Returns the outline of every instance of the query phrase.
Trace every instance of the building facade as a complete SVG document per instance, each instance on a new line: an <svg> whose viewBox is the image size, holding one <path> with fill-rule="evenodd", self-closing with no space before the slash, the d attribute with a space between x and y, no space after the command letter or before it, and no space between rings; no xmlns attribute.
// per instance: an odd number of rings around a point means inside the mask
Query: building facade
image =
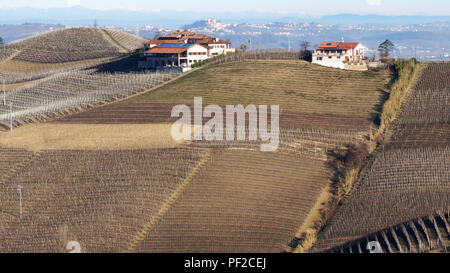
<svg viewBox="0 0 450 273"><path fill-rule="evenodd" d="M175 32L167 35L161 36L158 39L146 41L144 45L144 52L139 63L140 68L154 69L169 68L181 68L182 71L188 70L193 64L200 62L212 57L235 52L235 49L231 47L231 42L211 37L206 35L193 33L193 32L184 31L182 32Z"/></svg>
<svg viewBox="0 0 450 273"><path fill-rule="evenodd" d="M360 66L366 66L364 59L367 48L360 43L331 42L323 42L314 52L312 58L313 63L329 67L344 69L352 69L353 67L356 69Z"/></svg>

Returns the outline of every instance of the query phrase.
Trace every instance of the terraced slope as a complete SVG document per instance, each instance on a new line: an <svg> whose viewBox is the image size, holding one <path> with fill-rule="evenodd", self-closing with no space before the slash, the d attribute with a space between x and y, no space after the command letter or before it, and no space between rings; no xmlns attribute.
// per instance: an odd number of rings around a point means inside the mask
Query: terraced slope
<svg viewBox="0 0 450 273"><path fill-rule="evenodd" d="M295 234L323 189L328 183L329 173L323 161L313 160L291 155L244 150L224 150L215 153L209 166L196 177L159 223L138 245L136 251L143 252L281 252Z"/></svg>
<svg viewBox="0 0 450 273"><path fill-rule="evenodd" d="M151 149L147 150L95 151L58 150L42 151L20 172L3 183L0 188L0 236L2 240L0 252L65 252L65 247L68 241L77 241L81 244L82 252L121 252L151 217L156 214L171 195L195 167L202 158L204 151L196 149ZM18 186L22 186L23 216L20 220Z"/></svg>

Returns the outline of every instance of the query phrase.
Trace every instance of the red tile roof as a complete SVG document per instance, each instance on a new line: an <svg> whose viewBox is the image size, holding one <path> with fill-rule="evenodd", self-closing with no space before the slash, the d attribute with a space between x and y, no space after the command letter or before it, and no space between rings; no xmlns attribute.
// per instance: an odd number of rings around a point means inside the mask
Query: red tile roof
<svg viewBox="0 0 450 273"><path fill-rule="evenodd" d="M184 43L183 41L175 40L149 40L144 43L146 44L154 44L158 45L166 43Z"/></svg>
<svg viewBox="0 0 450 273"><path fill-rule="evenodd" d="M188 50L190 48L174 48L158 47L158 46L146 51L145 52L145 53L149 53L172 54L177 54L182 53Z"/></svg>
<svg viewBox="0 0 450 273"><path fill-rule="evenodd" d="M322 50L337 49L341 49L348 50L356 48L359 44L360 43L355 43L337 42L323 42L317 50Z"/></svg>

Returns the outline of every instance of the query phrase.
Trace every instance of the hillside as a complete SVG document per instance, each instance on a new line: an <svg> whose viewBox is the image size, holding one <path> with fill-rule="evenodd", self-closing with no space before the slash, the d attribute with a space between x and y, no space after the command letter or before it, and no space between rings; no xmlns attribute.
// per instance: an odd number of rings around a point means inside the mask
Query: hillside
<svg viewBox="0 0 450 273"><path fill-rule="evenodd" d="M386 95L387 85L390 79L390 74L385 72L358 72L342 71L318 66L296 60L247 60L240 62L231 62L198 70L191 73L158 89L115 105L113 109L107 107L98 109L98 112L86 113L71 117L69 121L80 120L87 122L92 117L92 122L103 123L127 122L134 122L126 119L126 115L114 115L115 111L132 111L136 114L140 111L144 114L149 111L154 114L147 116L146 120L139 122L171 122L158 119L158 117L170 117L171 105L180 104L192 105L194 96L202 96L203 104L232 105L240 104L269 105L280 105L281 112L280 121L283 127L326 127L366 130L374 121ZM108 113L103 119L102 113Z"/></svg>
<svg viewBox="0 0 450 273"><path fill-rule="evenodd" d="M50 32L0 48L0 76L5 84L6 94L3 94L4 103L0 104L0 129L6 129L12 126L16 127L29 123L46 120L80 110L136 93L144 91L177 75L173 73L159 73L138 71L137 66L138 55L133 52L142 47L143 39L129 33L111 29L83 28L71 28Z"/></svg>
<svg viewBox="0 0 450 273"><path fill-rule="evenodd" d="M9 238L4 251L28 251L39 249L55 252L64 252L62 247L69 238L78 240L86 252L98 251L117 252L268 252L293 251L327 222L313 251L358 252L367 240L379 240L384 251L401 252L434 251L446 242L447 231L449 185L448 98L448 63L424 64L422 73L409 94L390 133L363 170L359 185L339 207L341 191L335 151L350 152L350 147L368 143L379 121L379 115L392 83L392 74L386 71L374 72L344 71L322 67L291 59L248 59L205 66L176 78L154 74L100 72L95 69L72 72L46 79L14 92L18 94L35 94L34 98L17 97L17 118L21 113L23 123L45 120L52 115L52 122L20 127L0 140L1 154L6 166L1 181L5 185L0 216L4 226L3 235ZM194 96L203 96L204 105L257 104L280 105L280 145L276 152L259 152L261 141L192 141L177 143L170 141L171 108L178 104L192 105ZM60 108L38 108L46 96L54 98L57 94L66 101L82 103L83 109L67 113L64 103ZM26 190L23 225L17 219L16 203L13 193L19 184ZM121 66L108 61L97 68L106 70ZM33 248L26 250L26 238L33 241ZM96 96L107 105L92 104ZM63 204L70 216L56 209ZM46 209L39 209L38 200L42 200ZM59 169L70 169L69 174L61 173ZM81 221L88 233L80 228Z"/></svg>
<svg viewBox="0 0 450 273"><path fill-rule="evenodd" d="M439 247L446 244L444 239L437 240L433 243L428 242L419 248L406 241L407 232L390 228L415 219L427 217L438 214L443 215L448 212L450 205L450 173L448 168L450 155L450 130L449 91L450 63L430 63L425 65L420 77L407 98L395 123L393 133L376 156L364 176L360 186L330 224L325 229L321 235L316 249L320 251L338 247L347 244L353 244L352 240L360 240L366 238L374 233L387 229L387 235L392 237L394 232L399 234L403 248L393 250L393 252L420 252ZM434 224L427 220L427 225Z"/></svg>
<svg viewBox="0 0 450 273"><path fill-rule="evenodd" d="M127 58L133 52L137 49L142 47L144 40L134 35L120 31L111 29L77 28L67 28L53 31L40 35L12 44L0 48L0 76L9 84L26 83L34 80L46 78L54 74L94 67L119 59Z"/></svg>
<svg viewBox="0 0 450 273"><path fill-rule="evenodd" d="M125 40L121 37L126 35L128 43L132 44L144 41L135 36L126 34L116 31L109 32L106 30L90 28L68 28L70 29L58 30L27 39L11 45L20 50L19 54L13 58L15 60L42 63L58 63L100 58L119 56L122 52L122 47L131 49L135 49L135 46L120 45L120 42ZM112 35L121 40L117 41L110 35Z"/></svg>
<svg viewBox="0 0 450 273"><path fill-rule="evenodd" d="M364 142L371 127L376 126L378 112L383 102L391 77L389 72L351 72L320 67L296 60L276 60L246 60L203 67L148 92L122 101L64 117L52 122L52 126L118 126L149 126L159 124L170 124L175 120L169 116L172 108L175 104L185 103L192 106L194 96L202 96L205 104L259 104L280 105L281 117L280 146L276 153L259 153L259 142L253 143L246 141L203 141L187 142L183 147L209 150L212 154L208 164L187 185L175 199L165 204L163 217L152 218L129 245L128 251L149 252L177 252L181 250L193 252L244 252L248 251L265 252L277 252L285 250L293 237L303 238L305 230L317 228L328 212L328 202L333 202L333 169L328 163L330 150ZM220 227L210 223L222 223Z"/></svg>
<svg viewBox="0 0 450 273"><path fill-rule="evenodd" d="M11 164L17 170L0 181L0 199L1 203L0 216L0 235L3 239L0 245L0 252L44 252L59 253L64 252L68 240L78 240L82 245L83 252L122 252L134 237L144 226L147 220L158 213L159 209L193 171L204 155L204 151L192 149L152 149L105 151L71 150L44 150L30 154L25 151L0 148L0 154L3 164ZM19 185L23 188L23 216L21 219L17 206L17 189Z"/></svg>

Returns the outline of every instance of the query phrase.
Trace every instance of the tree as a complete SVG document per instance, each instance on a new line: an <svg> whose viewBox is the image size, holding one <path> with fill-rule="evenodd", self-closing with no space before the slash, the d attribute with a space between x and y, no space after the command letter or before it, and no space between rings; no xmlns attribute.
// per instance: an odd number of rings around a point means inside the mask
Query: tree
<svg viewBox="0 0 450 273"><path fill-rule="evenodd" d="M3 44L4 42L2 37L0 37L0 44Z"/></svg>
<svg viewBox="0 0 450 273"><path fill-rule="evenodd" d="M379 54L381 58L388 58L389 56L394 50L395 45L389 40L387 40L385 41L379 45L378 50Z"/></svg>
<svg viewBox="0 0 450 273"><path fill-rule="evenodd" d="M309 49L311 45L310 42L306 41L304 41L300 43L300 48L299 59L307 61L312 62L312 51L310 50Z"/></svg>
<svg viewBox="0 0 450 273"><path fill-rule="evenodd" d="M377 55L376 51L372 50L369 50L366 54L365 58L370 61L373 62L375 62L377 57Z"/></svg>
<svg viewBox="0 0 450 273"><path fill-rule="evenodd" d="M300 48L305 52L308 51L309 47L311 46L310 42L306 41L302 41L300 44Z"/></svg>
<svg viewBox="0 0 450 273"><path fill-rule="evenodd" d="M240 49L240 50L245 52L246 50L247 52L248 46L245 44L241 44Z"/></svg>

